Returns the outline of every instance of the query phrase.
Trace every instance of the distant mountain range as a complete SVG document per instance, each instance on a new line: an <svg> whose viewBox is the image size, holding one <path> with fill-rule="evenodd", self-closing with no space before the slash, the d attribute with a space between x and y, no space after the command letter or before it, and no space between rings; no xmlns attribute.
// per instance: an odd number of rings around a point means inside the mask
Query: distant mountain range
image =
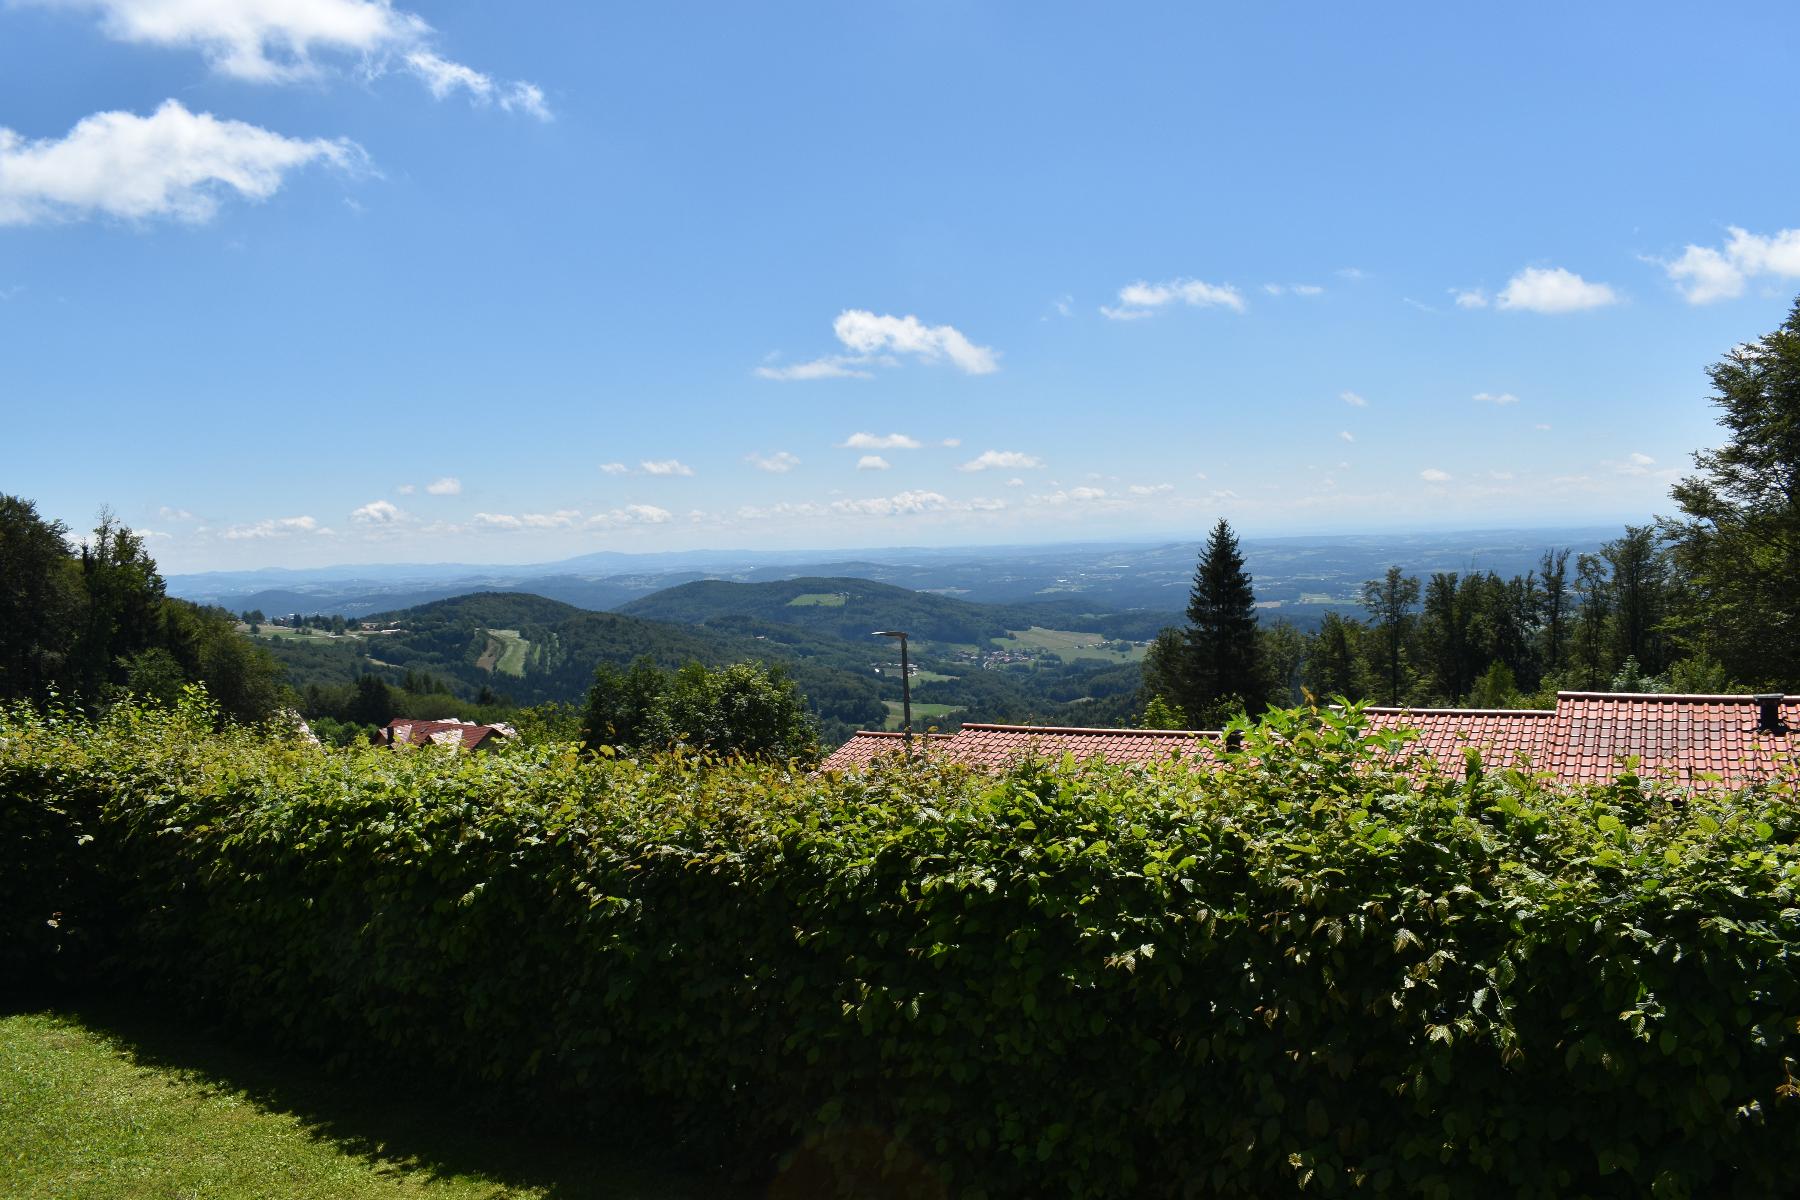
<svg viewBox="0 0 1800 1200"><path fill-rule="evenodd" d="M243 612L365 615L477 592L527 592L593 611L624 610L659 591L696 581L769 582L811 577L867 580L984 604L1058 604L1064 614L1173 613L1183 608L1200 547L1196 541L1153 544L1110 543L808 552L699 551L646 554L599 552L550 563L498 566L459 564L394 564L218 572L169 576L170 594ZM1617 527L1258 539L1242 544L1260 602L1300 624L1313 624L1327 607L1353 605L1358 586L1396 563L1413 574L1478 569L1509 575L1529 570L1551 545L1589 551L1621 532Z"/></svg>

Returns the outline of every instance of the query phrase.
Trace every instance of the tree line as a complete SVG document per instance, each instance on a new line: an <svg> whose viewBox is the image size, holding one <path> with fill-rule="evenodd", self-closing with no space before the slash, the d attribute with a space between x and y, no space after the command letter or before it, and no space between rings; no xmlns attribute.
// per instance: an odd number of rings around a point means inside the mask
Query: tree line
<svg viewBox="0 0 1800 1200"><path fill-rule="evenodd" d="M1508 578L1480 571L1408 575L1398 564L1361 588L1361 614L1329 612L1316 632L1304 633L1285 623L1259 624L1251 579L1229 523L1219 520L1200 555L1184 627L1160 633L1143 665L1144 724L1157 727L1216 726L1233 715L1306 699L1367 698L1388 704L1488 707L1551 707L1557 691L1708 692L1800 689L1800 353L1800 300L1779 329L1733 349L1708 371L1725 443L1694 454L1695 471L1671 491L1679 514L1631 527L1592 554L1547 547L1536 569Z"/></svg>

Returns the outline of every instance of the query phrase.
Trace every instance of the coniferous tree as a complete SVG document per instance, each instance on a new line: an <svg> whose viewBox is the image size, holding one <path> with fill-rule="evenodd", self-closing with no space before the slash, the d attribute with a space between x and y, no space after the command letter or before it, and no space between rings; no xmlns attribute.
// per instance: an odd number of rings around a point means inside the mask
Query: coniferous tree
<svg viewBox="0 0 1800 1200"><path fill-rule="evenodd" d="M1402 676L1407 644L1415 621L1413 610L1419 601L1420 585L1417 577L1405 576L1398 565L1389 567L1383 579L1365 582L1361 601L1371 617L1376 634L1376 657L1386 684L1386 703L1398 704L1402 694Z"/></svg>
<svg viewBox="0 0 1800 1200"><path fill-rule="evenodd" d="M1252 711L1264 698L1254 593L1235 534L1223 518L1212 530L1199 561L1187 611L1188 623L1183 636L1184 686L1181 707L1191 716L1210 726L1238 710Z"/></svg>

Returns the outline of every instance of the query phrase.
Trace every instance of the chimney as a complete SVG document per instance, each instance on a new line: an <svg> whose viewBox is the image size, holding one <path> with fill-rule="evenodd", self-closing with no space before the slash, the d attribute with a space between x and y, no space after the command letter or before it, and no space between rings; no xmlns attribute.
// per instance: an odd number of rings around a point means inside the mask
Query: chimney
<svg viewBox="0 0 1800 1200"><path fill-rule="evenodd" d="M1780 710L1784 695L1777 692L1756 694L1753 698L1759 706L1758 732L1777 734L1785 734L1790 731L1782 719Z"/></svg>

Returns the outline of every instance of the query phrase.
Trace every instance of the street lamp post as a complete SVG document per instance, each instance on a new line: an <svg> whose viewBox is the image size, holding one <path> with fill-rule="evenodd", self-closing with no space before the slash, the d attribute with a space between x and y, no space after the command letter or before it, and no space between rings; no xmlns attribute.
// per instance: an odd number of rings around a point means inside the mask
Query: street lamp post
<svg viewBox="0 0 1800 1200"><path fill-rule="evenodd" d="M910 753L912 742L910 694L910 672L908 654L908 633L901 631L875 631L873 635L898 639L900 646L903 693L903 740L906 750Z"/></svg>

